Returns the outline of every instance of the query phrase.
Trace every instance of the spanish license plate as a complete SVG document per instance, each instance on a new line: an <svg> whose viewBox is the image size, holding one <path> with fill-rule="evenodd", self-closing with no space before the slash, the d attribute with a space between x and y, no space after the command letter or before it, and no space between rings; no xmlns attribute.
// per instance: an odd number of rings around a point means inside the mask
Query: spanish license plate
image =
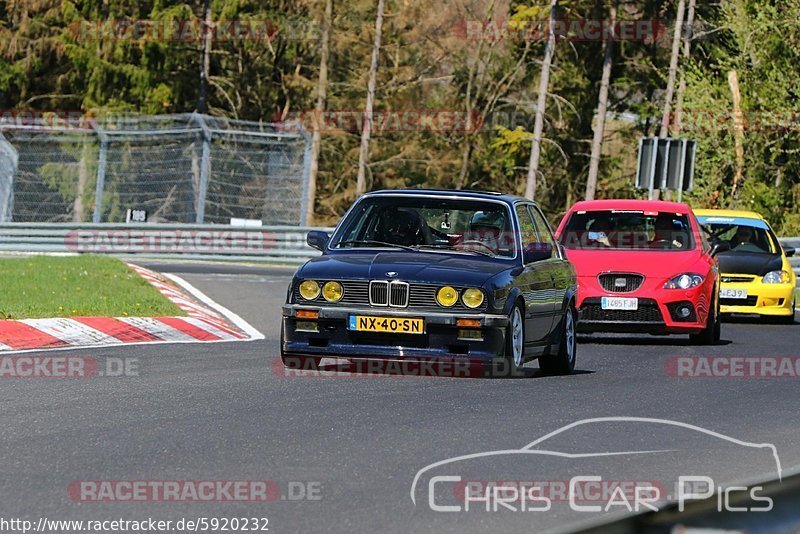
<svg viewBox="0 0 800 534"><path fill-rule="evenodd" d="M420 318L403 318L372 316L349 316L349 329L357 331L394 333L411 334L424 334L424 319Z"/></svg>
<svg viewBox="0 0 800 534"><path fill-rule="evenodd" d="M638 298L609 297L601 297L601 308L604 310L638 310Z"/></svg>
<svg viewBox="0 0 800 534"><path fill-rule="evenodd" d="M746 289L742 289L722 288L720 291L720 298L737 299L747 299L748 294Z"/></svg>

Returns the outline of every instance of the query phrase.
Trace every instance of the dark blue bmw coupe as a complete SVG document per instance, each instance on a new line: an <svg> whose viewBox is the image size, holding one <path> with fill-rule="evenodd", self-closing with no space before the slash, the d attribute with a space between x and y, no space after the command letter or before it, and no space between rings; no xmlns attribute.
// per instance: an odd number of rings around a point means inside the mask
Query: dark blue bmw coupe
<svg viewBox="0 0 800 534"><path fill-rule="evenodd" d="M307 243L323 252L296 270L283 310L281 352L284 365L291 368L316 369L322 357L336 357L353 361L372 360L415 362L465 361L479 366L490 375L517 375L526 361L538 358L540 369L549 374L568 374L574 369L576 353L575 324L576 274L536 203L524 198L496 193L417 189L377 191L359 197L330 236L322 231L308 232Z"/></svg>

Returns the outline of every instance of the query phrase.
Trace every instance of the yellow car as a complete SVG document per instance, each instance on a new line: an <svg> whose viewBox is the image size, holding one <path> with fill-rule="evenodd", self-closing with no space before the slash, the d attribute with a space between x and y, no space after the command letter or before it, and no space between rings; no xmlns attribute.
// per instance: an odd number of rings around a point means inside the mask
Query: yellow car
<svg viewBox="0 0 800 534"><path fill-rule="evenodd" d="M721 313L757 314L771 317L791 325L794 321L796 277L787 258L796 252L793 248L782 248L769 224L757 212L730 210L701 210L693 210L710 243L723 250L717 255L721 276L720 299Z"/></svg>

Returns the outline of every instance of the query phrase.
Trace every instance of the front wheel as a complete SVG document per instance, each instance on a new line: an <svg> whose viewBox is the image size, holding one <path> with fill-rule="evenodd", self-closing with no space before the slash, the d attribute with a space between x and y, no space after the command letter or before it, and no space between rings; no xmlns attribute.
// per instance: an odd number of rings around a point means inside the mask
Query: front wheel
<svg viewBox="0 0 800 534"><path fill-rule="evenodd" d="M710 310L706 327L699 334L690 334L690 342L694 344L703 345L713 345L719 343L721 336L721 331L720 316L717 305Z"/></svg>
<svg viewBox="0 0 800 534"><path fill-rule="evenodd" d="M555 355L542 356L539 361L540 370L549 375L567 375L573 372L576 360L576 313L574 308L570 303L563 318L561 327L558 353Z"/></svg>
<svg viewBox="0 0 800 534"><path fill-rule="evenodd" d="M509 318L509 322L507 330L504 357L498 361L492 363L488 370L489 376L496 377L509 377L522 376L523 372L524 356L524 345L525 333L522 307L517 303L512 309Z"/></svg>

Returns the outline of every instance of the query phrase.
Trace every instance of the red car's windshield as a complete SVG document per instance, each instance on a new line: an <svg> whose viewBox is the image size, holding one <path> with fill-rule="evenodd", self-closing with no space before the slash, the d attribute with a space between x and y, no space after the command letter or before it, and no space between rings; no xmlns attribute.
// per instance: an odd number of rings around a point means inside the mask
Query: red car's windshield
<svg viewBox="0 0 800 534"><path fill-rule="evenodd" d="M665 212L651 212L620 210L599 210L597 211L579 211L572 213L560 237L560 241L568 249L658 250L683 251L694 249L695 245L688 215Z"/></svg>

